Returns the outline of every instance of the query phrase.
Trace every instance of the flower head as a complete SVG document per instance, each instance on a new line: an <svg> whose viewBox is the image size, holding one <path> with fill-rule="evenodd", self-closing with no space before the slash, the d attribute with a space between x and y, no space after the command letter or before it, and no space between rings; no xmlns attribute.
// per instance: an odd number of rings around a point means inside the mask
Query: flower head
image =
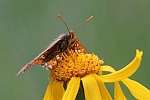
<svg viewBox="0 0 150 100"><path fill-rule="evenodd" d="M57 80L62 81L68 81L73 77L79 77L81 78L89 74L96 73L100 70L100 64L103 64L103 61L99 59L96 55L92 54L88 54L80 53L80 54L72 52L73 51L68 51L70 52L68 56L66 53L63 53L63 57L64 59L59 62L57 67L53 68L51 71L51 77Z"/></svg>
<svg viewBox="0 0 150 100"><path fill-rule="evenodd" d="M142 59L142 57L141 59L143 52L138 51L137 49L136 54L136 55L132 62L119 71L115 71L112 67L107 65L103 66L100 65L103 64L103 61L99 59L96 55L92 54L77 53L75 52L69 51L69 54L67 54L63 53L63 59L59 62L57 67L53 68L50 75L51 75L52 79L47 88L44 98L44 100L75 100L76 96L77 96L80 85L80 80L83 85L85 98L87 100L112 100L112 98L107 89L104 83L113 83L115 84L114 97L115 100L126 100L126 98L119 84L119 81L122 81L128 88L133 96L138 99L142 99L146 100L150 98L150 91L146 88L137 82L130 79L128 77L132 75L138 68ZM112 72L110 74L104 75L101 73L104 71ZM67 86L66 90L64 87L64 83L67 82Z"/></svg>

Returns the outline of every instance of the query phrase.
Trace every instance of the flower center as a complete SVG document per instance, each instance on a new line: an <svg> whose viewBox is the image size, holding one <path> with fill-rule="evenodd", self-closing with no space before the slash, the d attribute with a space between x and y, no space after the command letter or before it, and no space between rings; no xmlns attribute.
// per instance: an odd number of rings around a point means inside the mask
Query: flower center
<svg viewBox="0 0 150 100"><path fill-rule="evenodd" d="M69 81L73 76L80 77L84 77L86 75L93 73L97 73L100 69L100 64L103 64L103 61L99 59L96 55L92 54L77 53L75 52L69 51L69 54L63 53L62 55L63 59L58 62L58 66L53 68L51 71L51 76L56 79L62 81Z"/></svg>

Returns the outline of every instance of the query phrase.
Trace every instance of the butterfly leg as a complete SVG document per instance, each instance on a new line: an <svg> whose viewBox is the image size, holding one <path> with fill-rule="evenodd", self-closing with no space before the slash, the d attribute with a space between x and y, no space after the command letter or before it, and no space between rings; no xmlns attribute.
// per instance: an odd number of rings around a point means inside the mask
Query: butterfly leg
<svg viewBox="0 0 150 100"><path fill-rule="evenodd" d="M76 60L75 62L74 54L72 50L67 49L68 54L70 55L75 65L76 65Z"/></svg>

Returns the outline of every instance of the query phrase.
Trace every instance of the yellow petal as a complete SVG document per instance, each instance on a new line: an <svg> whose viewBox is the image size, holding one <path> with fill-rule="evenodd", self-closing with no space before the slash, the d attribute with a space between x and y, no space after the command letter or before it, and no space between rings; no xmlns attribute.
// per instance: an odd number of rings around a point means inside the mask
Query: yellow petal
<svg viewBox="0 0 150 100"><path fill-rule="evenodd" d="M104 75L101 76L102 80L105 82L112 82L119 81L126 78L130 76L138 69L141 62L142 58L141 59L143 52L141 51L140 53L139 50L136 50L136 55L132 62L130 63L125 67L120 70L110 74Z"/></svg>
<svg viewBox="0 0 150 100"><path fill-rule="evenodd" d="M115 86L114 95L114 100L127 100L120 86L119 82L115 82Z"/></svg>
<svg viewBox="0 0 150 100"><path fill-rule="evenodd" d="M63 95L65 91L63 87L63 81L57 81L57 79L55 84L54 84L52 89L53 95L54 100L62 100ZM59 94L59 95L58 96L58 94Z"/></svg>
<svg viewBox="0 0 150 100"><path fill-rule="evenodd" d="M112 67L108 65L104 65L102 66L101 67L102 72L103 71L112 72L116 72L116 70Z"/></svg>
<svg viewBox="0 0 150 100"><path fill-rule="evenodd" d="M62 100L62 97L64 93L63 82L64 81L58 81L54 79L49 83L49 85L48 86L43 100ZM59 95L58 96L58 94L59 94Z"/></svg>
<svg viewBox="0 0 150 100"><path fill-rule="evenodd" d="M96 81L91 75L88 75L82 78L81 79L83 84L85 97L86 100L102 100L101 97L98 85Z"/></svg>
<svg viewBox="0 0 150 100"><path fill-rule="evenodd" d="M98 75L94 74L91 75L96 79L96 80L99 87L100 92L102 100L112 100L112 99L107 89L102 81L102 80Z"/></svg>
<svg viewBox="0 0 150 100"><path fill-rule="evenodd" d="M132 94L136 99L146 100L150 100L150 91L142 85L139 83L135 81L128 78L125 79L121 81L128 87L128 88Z"/></svg>
<svg viewBox="0 0 150 100"><path fill-rule="evenodd" d="M43 100L50 100L51 91L50 86L51 88L51 83L49 83L44 96ZM52 81L51 80L51 82L52 82Z"/></svg>
<svg viewBox="0 0 150 100"><path fill-rule="evenodd" d="M115 100L127 100L120 86L119 82L116 81L115 84L114 97ZM105 65L107 66L101 66L101 70L104 71L112 72L116 72L115 69L114 70L111 66Z"/></svg>
<svg viewBox="0 0 150 100"><path fill-rule="evenodd" d="M63 100L75 100L77 94L79 89L80 83L80 78L78 77L72 77L71 80L70 80L65 93L64 94L64 95L62 99ZM56 100L57 100L57 99L56 98Z"/></svg>

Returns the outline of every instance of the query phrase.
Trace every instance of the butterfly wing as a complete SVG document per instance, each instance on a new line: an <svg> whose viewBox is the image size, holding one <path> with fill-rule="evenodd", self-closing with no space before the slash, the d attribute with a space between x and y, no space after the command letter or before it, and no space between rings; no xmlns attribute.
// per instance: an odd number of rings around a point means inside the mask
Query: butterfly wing
<svg viewBox="0 0 150 100"><path fill-rule="evenodd" d="M72 50L76 52L81 53L81 52L87 54L85 53L89 53L88 52L85 47L84 47L80 41L81 40L77 40L79 39L75 37L74 41L72 45L69 49L70 50Z"/></svg>
<svg viewBox="0 0 150 100"><path fill-rule="evenodd" d="M67 34L63 34L60 36L51 44L50 45L47 49L42 52L31 61L24 66L18 73L17 75L18 75L23 72L24 72L29 68L32 66L36 65L36 64L44 66L45 69L45 66L49 66L47 64L47 62L49 62L48 64L51 65L49 64L51 61L52 63L51 64L52 65L56 64L54 62L54 60L52 60L53 58L61 52L62 52L63 49L59 49L61 48L59 47L63 42L61 41L67 41L65 40L67 36L65 35ZM63 43L65 44L63 46L67 48L67 44ZM51 67L50 65L49 68Z"/></svg>
<svg viewBox="0 0 150 100"><path fill-rule="evenodd" d="M74 38L69 46L68 45L68 41L69 41L67 37L68 37L67 34L63 34L57 38L50 46L36 57L33 60L28 63L19 71L17 75L18 75L23 72L24 72L29 68L32 66L36 65L40 65L45 68L50 70L51 69L54 67L56 67L58 62L62 57L61 56L61 55L64 51L67 55L68 53L68 49L78 53L88 53L88 52L78 39L75 36Z"/></svg>

